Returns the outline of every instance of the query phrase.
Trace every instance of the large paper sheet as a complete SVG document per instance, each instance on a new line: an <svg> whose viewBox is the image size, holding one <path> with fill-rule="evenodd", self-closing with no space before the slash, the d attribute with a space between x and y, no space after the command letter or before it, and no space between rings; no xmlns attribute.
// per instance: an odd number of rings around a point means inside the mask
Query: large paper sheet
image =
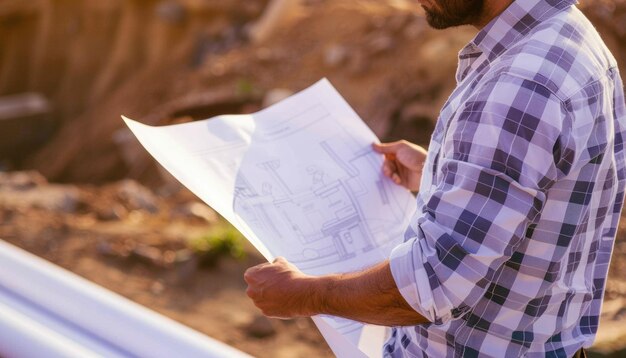
<svg viewBox="0 0 626 358"><path fill-rule="evenodd" d="M313 275L356 271L379 263L388 257L392 248L401 243L404 231L415 207L413 195L384 177L381 172L382 158L370 148L377 138L325 78L307 89L262 111L249 115L226 115L203 121L160 127L148 126L126 118L125 122L151 155L183 184L235 226L268 261L282 255L304 272ZM340 357L381 356L385 329L341 318L324 316L313 318L335 354Z"/></svg>

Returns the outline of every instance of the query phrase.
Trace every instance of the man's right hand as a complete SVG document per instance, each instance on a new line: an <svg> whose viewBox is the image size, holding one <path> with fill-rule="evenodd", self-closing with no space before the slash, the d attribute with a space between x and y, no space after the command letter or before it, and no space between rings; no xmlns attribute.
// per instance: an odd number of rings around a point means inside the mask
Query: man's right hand
<svg viewBox="0 0 626 358"><path fill-rule="evenodd" d="M402 185L409 190L414 192L418 190L420 186L423 166L427 156L427 151L422 147L404 140L388 143L373 143L373 149L379 153L384 154L385 158L383 165L383 173L398 185Z"/></svg>

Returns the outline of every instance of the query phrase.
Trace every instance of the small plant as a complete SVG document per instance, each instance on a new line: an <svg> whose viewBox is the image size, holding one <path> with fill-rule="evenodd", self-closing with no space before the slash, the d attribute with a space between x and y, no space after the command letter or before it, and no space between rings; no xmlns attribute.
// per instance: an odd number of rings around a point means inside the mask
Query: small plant
<svg viewBox="0 0 626 358"><path fill-rule="evenodd" d="M255 94L256 90L257 91L253 82L245 78L241 78L237 81L236 86L236 92L239 97L246 98L250 97Z"/></svg>
<svg viewBox="0 0 626 358"><path fill-rule="evenodd" d="M225 256L237 259L242 259L245 255L242 236L234 227L227 223L222 224L218 224L213 227L205 234L199 237L190 239L188 243L191 250L197 255L200 265L211 267L216 265L219 258Z"/></svg>

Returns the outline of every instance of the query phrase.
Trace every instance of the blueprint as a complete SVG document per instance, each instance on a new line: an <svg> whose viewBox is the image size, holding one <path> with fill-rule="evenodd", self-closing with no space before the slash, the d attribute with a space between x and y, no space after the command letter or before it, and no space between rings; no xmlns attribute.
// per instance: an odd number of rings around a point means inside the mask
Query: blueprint
<svg viewBox="0 0 626 358"><path fill-rule="evenodd" d="M207 120L162 127L150 127L124 117L127 124L147 150L175 177L230 222L270 261L279 255L286 258L304 272L313 275L354 271L371 266L389 257L392 248L402 242L403 233L415 207L413 196L407 190L394 184L381 174L382 157L371 150L371 145L377 138L326 79L311 87L256 114L221 116ZM336 317L314 317L315 322L337 356L381 356L384 329Z"/></svg>

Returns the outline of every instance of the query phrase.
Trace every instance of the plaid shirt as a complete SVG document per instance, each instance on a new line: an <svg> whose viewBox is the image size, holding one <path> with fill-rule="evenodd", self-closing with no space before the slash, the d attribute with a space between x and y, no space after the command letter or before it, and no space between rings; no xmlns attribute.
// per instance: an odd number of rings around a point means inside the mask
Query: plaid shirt
<svg viewBox="0 0 626 358"><path fill-rule="evenodd" d="M417 201L418 208L405 237L405 242L393 250L390 261L393 276L406 302L433 323L408 327L395 327L384 349L385 357L464 357L493 356L566 357L592 344L597 329L607 272L623 201L626 174L623 142L626 120L622 85L614 59L590 23L574 5L575 0L518 0L490 23L460 53L456 87L441 113L432 138Z"/></svg>

